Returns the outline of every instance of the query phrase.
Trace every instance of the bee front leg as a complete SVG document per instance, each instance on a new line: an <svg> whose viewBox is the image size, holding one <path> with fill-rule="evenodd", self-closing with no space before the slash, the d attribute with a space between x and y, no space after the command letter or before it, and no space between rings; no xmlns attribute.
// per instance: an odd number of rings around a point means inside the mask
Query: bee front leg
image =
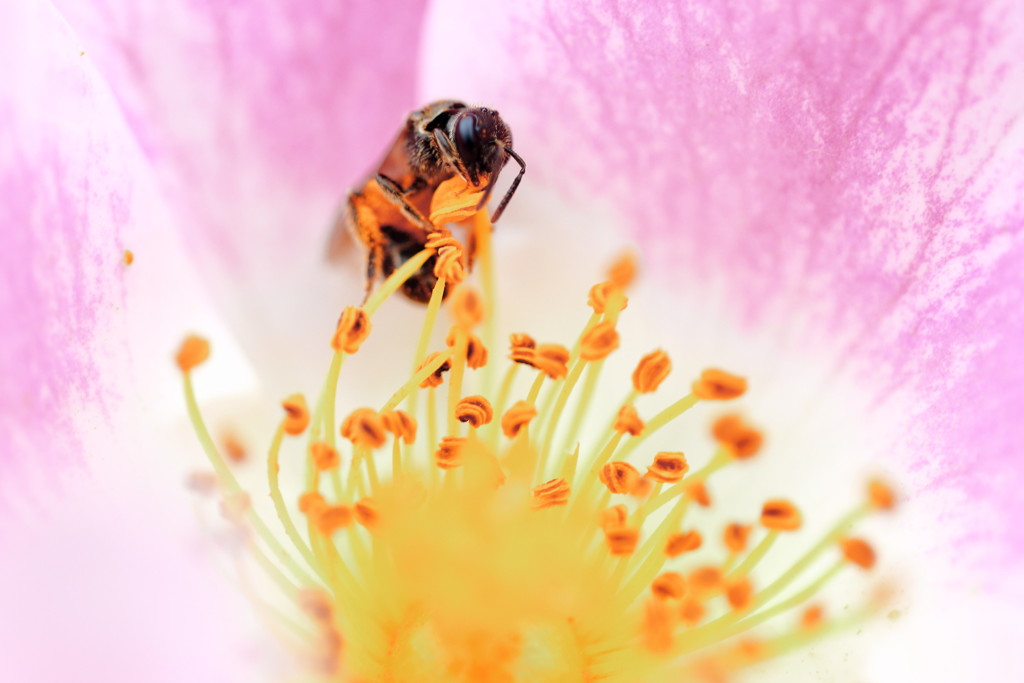
<svg viewBox="0 0 1024 683"><path fill-rule="evenodd" d="M384 239L382 234L377 216L361 194L353 192L349 195L346 205L346 221L349 229L357 240L367 248L367 266L363 304L368 300L378 274L382 269Z"/></svg>
<svg viewBox="0 0 1024 683"><path fill-rule="evenodd" d="M403 216L428 233L435 231L435 226L419 212L419 210L408 201L405 191L394 181L379 173L375 179L387 199L402 212Z"/></svg>

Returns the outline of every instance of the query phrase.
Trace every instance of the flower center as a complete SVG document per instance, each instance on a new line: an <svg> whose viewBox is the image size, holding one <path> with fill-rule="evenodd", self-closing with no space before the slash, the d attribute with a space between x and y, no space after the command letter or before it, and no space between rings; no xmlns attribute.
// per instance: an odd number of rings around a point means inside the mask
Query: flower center
<svg viewBox="0 0 1024 683"><path fill-rule="evenodd" d="M849 564L868 569L875 563L871 545L850 535L852 526L869 512L893 507L893 493L878 480L869 484L867 498L791 559L771 563L784 569L768 574L763 563L780 537L800 532L803 514L785 498L763 502L760 517L709 529L692 521L698 508L730 507L713 497L715 474L758 454L763 435L736 413L717 418L705 443L685 444L687 452L650 452L645 442L699 403L728 401L746 393L747 380L719 369L705 369L678 395L645 419L637 399L660 390L673 368L667 353L657 349L638 360L629 389L600 433L585 433L582 426L611 390L600 382L606 358L619 347L620 318L636 265L623 258L588 296L593 313L570 348L514 333L503 375L490 375L503 361L493 359L495 304L489 221L483 212L468 218L479 256L483 293L461 283L466 271L461 245L443 230L431 236L424 250L393 273L364 306L345 308L330 343L335 353L313 410L300 394L286 398L267 461L268 488L277 519L274 528L252 504L202 419L193 391L192 370L210 355L205 340L189 336L178 354L190 417L223 492L226 513L255 533L252 558L301 618L290 633L300 648L317 653L319 665L335 680L428 681L585 681L702 680L736 671L860 622L875 608L871 600L831 621L815 598ZM374 313L435 254L438 281L427 307L409 377L383 405L356 409L339 420L335 408L343 363L368 346ZM279 476L281 453L297 443L306 451L303 490L283 491ZM455 287L446 305L454 321L441 350L429 349L446 288Z"/></svg>

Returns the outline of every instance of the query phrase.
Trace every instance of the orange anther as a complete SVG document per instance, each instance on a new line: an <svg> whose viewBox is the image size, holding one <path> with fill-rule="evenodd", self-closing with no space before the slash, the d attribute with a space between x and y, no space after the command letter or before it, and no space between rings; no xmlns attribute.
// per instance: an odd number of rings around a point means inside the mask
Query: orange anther
<svg viewBox="0 0 1024 683"><path fill-rule="evenodd" d="M621 433L627 433L633 436L639 436L643 431L645 426L634 407L630 405L625 405L620 408L613 425L614 430Z"/></svg>
<svg viewBox="0 0 1024 683"><path fill-rule="evenodd" d="M839 543L845 559L855 564L864 569L870 569L874 566L876 559L876 555L874 550L871 545L862 539L854 538L840 539Z"/></svg>
<svg viewBox="0 0 1024 683"><path fill-rule="evenodd" d="M671 371L672 367L670 359L666 352L659 349L644 356L639 362L632 376L633 388L640 393L653 393L667 377Z"/></svg>
<svg viewBox="0 0 1024 683"><path fill-rule="evenodd" d="M354 513L356 521L365 528L372 530L379 522L379 510L375 501L369 497L364 497L355 503L354 508Z"/></svg>
<svg viewBox="0 0 1024 683"><path fill-rule="evenodd" d="M686 495L692 500L702 507L710 507L712 503L709 492L707 490L706 486L702 480L697 480L684 484Z"/></svg>
<svg viewBox="0 0 1024 683"><path fill-rule="evenodd" d="M806 630L813 630L819 627L824 622L824 609L819 605L812 605L803 611L800 620L801 627Z"/></svg>
<svg viewBox="0 0 1024 683"><path fill-rule="evenodd" d="M702 372L700 378L692 384L692 392L699 398L706 400L724 400L733 399L743 395L747 388L747 381L743 378L718 369L707 369Z"/></svg>
<svg viewBox="0 0 1024 683"><path fill-rule="evenodd" d="M721 588L723 582L724 576L722 569L715 566L705 566L696 569L691 572L689 576L688 584L693 591L699 595L704 595L716 592Z"/></svg>
<svg viewBox="0 0 1024 683"><path fill-rule="evenodd" d="M684 623L691 627L697 625L703 618L705 613L705 609L701 601L695 598L690 597L683 600L680 606L680 616Z"/></svg>
<svg viewBox="0 0 1024 683"><path fill-rule="evenodd" d="M623 556L632 554L636 547L639 537L639 530L633 528L622 526L605 529L605 536L608 547L613 556Z"/></svg>
<svg viewBox="0 0 1024 683"><path fill-rule="evenodd" d="M734 610L741 611L748 609L752 604L753 600L753 586L747 577L741 577L726 581L725 586L725 592L726 598L730 605Z"/></svg>
<svg viewBox="0 0 1024 683"><path fill-rule="evenodd" d="M797 508L790 502L783 500L775 500L764 503L760 520L762 526L770 530L779 531L793 531L799 529L802 524L802 516Z"/></svg>
<svg viewBox="0 0 1024 683"><path fill-rule="evenodd" d="M466 440L464 437L444 436L434 455L435 459L435 464L442 469L449 470L462 465L462 450Z"/></svg>
<svg viewBox="0 0 1024 683"><path fill-rule="evenodd" d="M625 525L628 515L628 511L625 505L620 504L601 511L600 516L600 526L604 531Z"/></svg>
<svg viewBox="0 0 1024 683"><path fill-rule="evenodd" d="M699 532L694 530L683 533L672 533L667 539L665 547L665 554L670 557L676 557L683 554L700 548L702 544L702 538Z"/></svg>
<svg viewBox="0 0 1024 683"><path fill-rule="evenodd" d="M386 442L387 430L384 418L374 410L367 408L361 408L354 411L343 421L340 431L342 437L347 439L358 447L374 449L383 446Z"/></svg>
<svg viewBox="0 0 1024 683"><path fill-rule="evenodd" d="M437 260L435 264L434 271L435 276L439 279L444 279L450 286L454 287L463 281L466 276L466 269L461 248L455 247L443 247L437 250Z"/></svg>
<svg viewBox="0 0 1024 683"><path fill-rule="evenodd" d="M538 486L533 489L534 501L532 506L536 509L541 509L556 506L566 505L571 492L569 484L562 478L557 478L548 481Z"/></svg>
<svg viewBox="0 0 1024 683"><path fill-rule="evenodd" d="M712 428L712 433L714 437L729 453L733 458L742 459L751 457L759 451L763 443L763 437L760 431L746 424L739 415L730 414L721 417L715 422Z"/></svg>
<svg viewBox="0 0 1024 683"><path fill-rule="evenodd" d="M424 379L419 386L423 388L438 387L443 381L443 374L449 370L451 366L450 360L445 360L435 371ZM428 355L417 369L417 372L430 365L433 365L441 356L448 355L441 352L436 352Z"/></svg>
<svg viewBox="0 0 1024 683"><path fill-rule="evenodd" d="M245 460L247 456L247 448L234 431L224 431L220 437L221 447L228 459L234 462L241 462Z"/></svg>
<svg viewBox="0 0 1024 683"><path fill-rule="evenodd" d="M310 491L302 494L299 498L298 506L300 511L312 519L315 519L327 507L327 503L322 494L317 491Z"/></svg>
<svg viewBox="0 0 1024 683"><path fill-rule="evenodd" d="M653 490L653 480L649 474L644 474L638 478L628 493L635 498L641 499L647 496Z"/></svg>
<svg viewBox="0 0 1024 683"><path fill-rule="evenodd" d="M426 248L435 249L437 256L433 272L438 279L444 279L450 288L453 288L464 280L466 275L466 268L464 264L462 245L448 231L440 231L429 234L425 244Z"/></svg>
<svg viewBox="0 0 1024 683"><path fill-rule="evenodd" d="M482 341L476 335L469 335L466 348L466 363L469 368L474 369L478 369L486 365L488 358L488 352Z"/></svg>
<svg viewBox="0 0 1024 683"><path fill-rule="evenodd" d="M748 637L738 642L736 646L736 653L745 660L752 661L762 658L765 654L768 646L763 641Z"/></svg>
<svg viewBox="0 0 1024 683"><path fill-rule="evenodd" d="M651 590L655 597L666 599L680 599L685 593L686 585L684 577L678 572L665 572L655 578L651 585Z"/></svg>
<svg viewBox="0 0 1024 683"><path fill-rule="evenodd" d="M536 348L536 342L530 335L523 333L514 333L510 335L510 348L513 353L518 349L532 349Z"/></svg>
<svg viewBox="0 0 1024 683"><path fill-rule="evenodd" d="M622 290L614 282L606 281L594 285L590 290L588 296L588 305L591 306L596 314L604 314L608 301L615 292L621 297L621 303L620 310L625 309L628 304L628 299L622 294Z"/></svg>
<svg viewBox="0 0 1024 683"><path fill-rule="evenodd" d="M569 350L563 346L555 344L542 344L535 348L531 364L552 379L560 379L566 377L568 373L568 363L570 356Z"/></svg>
<svg viewBox="0 0 1024 683"><path fill-rule="evenodd" d="M746 549L750 533L753 528L749 525L745 525L737 523L730 523L725 529L723 537L724 542L728 550L734 554L742 553Z"/></svg>
<svg viewBox="0 0 1024 683"><path fill-rule="evenodd" d="M603 466L599 472L599 480L608 488L611 493L629 493L635 486L640 478L639 472L631 464L621 461L613 461Z"/></svg>
<svg viewBox="0 0 1024 683"><path fill-rule="evenodd" d="M463 285L454 292L450 300L450 309L458 325L468 330L480 324L486 316L486 311L483 298L478 290L468 285Z"/></svg>
<svg viewBox="0 0 1024 683"><path fill-rule="evenodd" d="M597 324L585 332L580 340L580 358L586 361L596 361L606 357L619 346L619 335L611 321L604 321Z"/></svg>
<svg viewBox="0 0 1024 683"><path fill-rule="evenodd" d="M123 255L123 262L125 266L129 266L133 264L134 260L134 255L132 251L125 249Z"/></svg>
<svg viewBox="0 0 1024 683"><path fill-rule="evenodd" d="M527 401L519 401L506 412L501 421L501 428L506 437L513 438L519 433L521 429L527 426L538 413L535 407Z"/></svg>
<svg viewBox="0 0 1024 683"><path fill-rule="evenodd" d="M455 417L461 422L467 423L472 427L476 428L491 422L493 418L493 410L490 403L485 397L478 395L466 396L458 402L455 409Z"/></svg>
<svg viewBox="0 0 1024 683"><path fill-rule="evenodd" d="M680 452L659 452L655 457L653 462L648 468L648 475L652 478L663 483L674 483L680 481L685 475L689 469L687 461L684 454Z"/></svg>
<svg viewBox="0 0 1024 683"><path fill-rule="evenodd" d="M315 520L316 527L320 532L326 536L330 536L336 531L347 526L351 523L353 516L351 508L346 505L328 505L321 509Z"/></svg>
<svg viewBox="0 0 1024 683"><path fill-rule="evenodd" d="M208 341L200 337L193 335L189 335L183 341L176 355L176 363L181 371L186 373L202 363L209 357L210 349Z"/></svg>
<svg viewBox="0 0 1024 683"><path fill-rule="evenodd" d="M622 289L626 289L635 279L638 272L638 260L636 254L630 251L622 253L611 265L608 272L609 278L615 285Z"/></svg>
<svg viewBox="0 0 1024 683"><path fill-rule="evenodd" d="M334 350L351 354L357 352L361 345L369 335L371 330L370 318L362 308L350 306L345 308L340 316L333 336L331 340L331 345Z"/></svg>
<svg viewBox="0 0 1024 683"><path fill-rule="evenodd" d="M327 443L322 441L317 441L310 444L310 451L313 463L319 471L326 471L337 467L340 463L340 457L338 451Z"/></svg>
<svg viewBox="0 0 1024 683"><path fill-rule="evenodd" d="M300 394L295 394L286 398L281 404L285 412L285 416L282 426L283 430L288 434L294 436L302 434L305 430L309 423L310 417L307 404L304 397Z"/></svg>
<svg viewBox="0 0 1024 683"><path fill-rule="evenodd" d="M894 508L896 503L896 495L892 489L883 481L879 479L871 479L868 484L868 496L871 507L877 510L890 510Z"/></svg>
<svg viewBox="0 0 1024 683"><path fill-rule="evenodd" d="M659 600L650 600L645 604L642 630L644 647L649 651L656 654L666 654L671 648L673 643L674 629L674 616L670 606Z"/></svg>
<svg viewBox="0 0 1024 683"><path fill-rule="evenodd" d="M407 445L413 444L415 440L417 432L417 424L414 418L408 412L401 410L395 410L386 412L381 414L386 429L400 439Z"/></svg>
<svg viewBox="0 0 1024 683"><path fill-rule="evenodd" d="M477 369L486 365L488 357L487 349L479 338L471 334L467 334L465 330L458 327L453 327L446 339L446 345L451 348L454 348L458 342L460 336L465 337L465 357L467 366L473 369Z"/></svg>

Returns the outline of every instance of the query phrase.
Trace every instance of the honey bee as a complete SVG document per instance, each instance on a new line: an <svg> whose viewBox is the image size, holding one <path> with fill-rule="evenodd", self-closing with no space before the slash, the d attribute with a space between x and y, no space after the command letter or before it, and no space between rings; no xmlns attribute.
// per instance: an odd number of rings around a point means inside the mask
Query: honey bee
<svg viewBox="0 0 1024 683"><path fill-rule="evenodd" d="M432 199L439 184L458 175L482 194L477 210L486 204L501 171L511 157L521 169L498 205L491 219L497 221L517 189L526 170L525 161L513 150L511 131L496 110L483 107L470 107L459 101L446 100L432 103L410 114L404 126L376 171L358 188L349 193L331 237L328 257L336 259L344 249L344 235L351 234L367 251L366 292L367 298L378 276L386 277L424 248L428 235L436 229L428 219ZM433 271L437 256L432 256L402 287L403 293L412 300L425 303L429 300L437 279ZM466 252L470 266L474 255L471 242Z"/></svg>

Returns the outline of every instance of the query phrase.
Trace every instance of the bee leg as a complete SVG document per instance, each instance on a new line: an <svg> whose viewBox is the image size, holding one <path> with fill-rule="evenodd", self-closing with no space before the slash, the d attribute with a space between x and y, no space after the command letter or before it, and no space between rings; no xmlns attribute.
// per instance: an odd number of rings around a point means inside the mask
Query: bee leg
<svg viewBox="0 0 1024 683"><path fill-rule="evenodd" d="M377 276L381 271L382 265L384 241L376 214L366 203L365 199L361 194L353 192L349 196L346 205L346 214L345 219L350 230L358 241L367 247L367 271L363 304L368 300Z"/></svg>
<svg viewBox="0 0 1024 683"><path fill-rule="evenodd" d="M378 174L375 179L387 199L398 208L407 219L428 233L435 231L435 226L420 213L418 209L410 203L401 187L394 181L384 175Z"/></svg>

